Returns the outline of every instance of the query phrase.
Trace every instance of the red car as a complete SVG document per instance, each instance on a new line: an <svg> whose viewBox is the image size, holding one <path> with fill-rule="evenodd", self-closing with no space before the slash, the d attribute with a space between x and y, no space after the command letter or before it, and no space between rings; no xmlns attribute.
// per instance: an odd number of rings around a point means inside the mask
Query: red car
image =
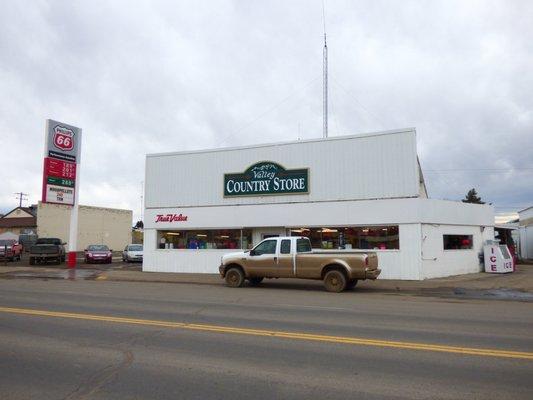
<svg viewBox="0 0 533 400"><path fill-rule="evenodd" d="M90 263L95 263L99 262L108 264L112 262L112 251L105 245L89 245L85 251L85 261L88 265Z"/></svg>
<svg viewBox="0 0 533 400"><path fill-rule="evenodd" d="M0 259L7 259L11 261L15 260L20 261L23 247L18 241L11 239L7 240L0 240Z"/></svg>

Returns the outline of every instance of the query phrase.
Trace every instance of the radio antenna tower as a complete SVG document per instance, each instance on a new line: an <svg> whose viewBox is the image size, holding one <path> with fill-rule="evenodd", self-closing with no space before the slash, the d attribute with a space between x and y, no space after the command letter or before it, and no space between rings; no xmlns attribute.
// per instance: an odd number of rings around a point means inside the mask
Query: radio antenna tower
<svg viewBox="0 0 533 400"><path fill-rule="evenodd" d="M324 36L323 59L323 137L326 138L328 137L328 59L327 61L328 53L326 35L325 7L324 0L322 1L323 11L323 28Z"/></svg>

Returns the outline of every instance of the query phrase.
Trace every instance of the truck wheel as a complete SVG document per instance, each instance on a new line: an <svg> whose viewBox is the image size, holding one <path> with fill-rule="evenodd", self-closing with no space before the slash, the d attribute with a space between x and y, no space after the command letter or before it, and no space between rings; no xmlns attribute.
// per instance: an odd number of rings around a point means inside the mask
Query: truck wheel
<svg viewBox="0 0 533 400"><path fill-rule="evenodd" d="M263 281L264 278L262 277L254 277L249 279L249 282L251 286L255 286L259 284Z"/></svg>
<svg viewBox="0 0 533 400"><path fill-rule="evenodd" d="M357 285L358 281L357 279L352 279L347 282L346 290L347 289L352 289Z"/></svg>
<svg viewBox="0 0 533 400"><path fill-rule="evenodd" d="M240 287L244 284L245 278L244 274L241 268L233 267L228 270L225 275L225 280L227 285L231 287Z"/></svg>
<svg viewBox="0 0 533 400"><path fill-rule="evenodd" d="M341 292L345 289L347 284L347 280L345 276L341 271L337 270L332 270L327 272L324 278L324 284L327 291L332 292Z"/></svg>
<svg viewBox="0 0 533 400"><path fill-rule="evenodd" d="M34 265L35 263L35 259L34 257L30 257L29 259L29 263L30 265Z"/></svg>

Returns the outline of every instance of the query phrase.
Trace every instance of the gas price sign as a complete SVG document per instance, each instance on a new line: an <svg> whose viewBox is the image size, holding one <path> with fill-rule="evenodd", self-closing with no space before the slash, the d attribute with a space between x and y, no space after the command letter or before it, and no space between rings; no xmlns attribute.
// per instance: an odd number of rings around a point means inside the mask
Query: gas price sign
<svg viewBox="0 0 533 400"><path fill-rule="evenodd" d="M44 158L43 179L42 201L46 203L52 203L70 205L74 205L77 163L79 163L81 129L67 124L51 120L47 120L46 129L46 141Z"/></svg>

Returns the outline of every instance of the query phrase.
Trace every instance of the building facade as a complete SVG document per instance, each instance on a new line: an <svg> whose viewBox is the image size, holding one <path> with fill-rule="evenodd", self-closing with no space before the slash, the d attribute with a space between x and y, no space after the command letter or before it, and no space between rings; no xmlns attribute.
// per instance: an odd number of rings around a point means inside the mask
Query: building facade
<svg viewBox="0 0 533 400"><path fill-rule="evenodd" d="M110 249L117 250L122 250L126 245L131 243L132 221L132 211L119 209L96 207L79 205L77 247L76 251L83 251L88 245L95 244L106 244ZM69 206L46 203L39 202L37 210L37 233L39 237L54 237L61 238L64 242L68 242L69 234L69 226L71 207Z"/></svg>
<svg viewBox="0 0 533 400"><path fill-rule="evenodd" d="M25 234L31 234L36 232L37 225L36 218L36 209L35 205L30 207L18 207L12 210L0 218L0 234L9 233L16 235Z"/></svg>
<svg viewBox="0 0 533 400"><path fill-rule="evenodd" d="M268 236L293 235L309 237L314 248L377 251L383 279L421 279L481 271L478 256L485 240L494 238L494 214L492 206L428 199L416 148L416 133L413 128L379 133L234 148L148 155L146 159L144 242L143 270L148 271L216 273L223 254L240 249L249 249Z"/></svg>
<svg viewBox="0 0 533 400"><path fill-rule="evenodd" d="M519 216L519 224L520 246L520 257L525 260L533 260L533 206L518 212Z"/></svg>

